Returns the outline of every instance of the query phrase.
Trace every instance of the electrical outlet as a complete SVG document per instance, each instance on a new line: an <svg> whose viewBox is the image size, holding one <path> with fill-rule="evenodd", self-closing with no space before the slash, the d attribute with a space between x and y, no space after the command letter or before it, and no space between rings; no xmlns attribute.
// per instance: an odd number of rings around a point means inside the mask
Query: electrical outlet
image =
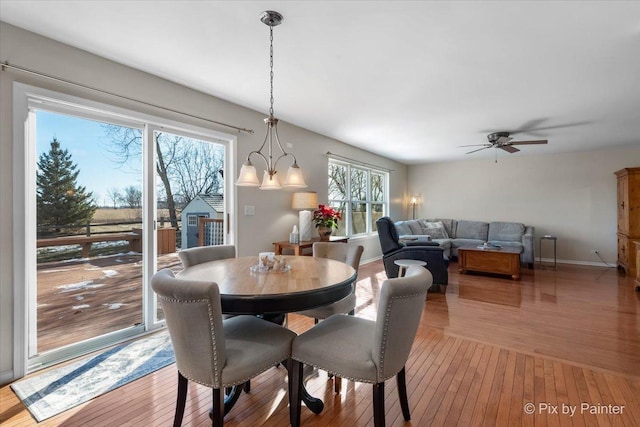
<svg viewBox="0 0 640 427"><path fill-rule="evenodd" d="M591 254L597 254L599 253L597 249L592 249L591 252Z"/></svg>

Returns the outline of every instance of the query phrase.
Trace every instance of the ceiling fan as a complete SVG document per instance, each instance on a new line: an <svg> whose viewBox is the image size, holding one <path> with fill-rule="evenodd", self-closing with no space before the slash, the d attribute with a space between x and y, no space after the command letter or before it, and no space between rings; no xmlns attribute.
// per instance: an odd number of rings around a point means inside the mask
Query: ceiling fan
<svg viewBox="0 0 640 427"><path fill-rule="evenodd" d="M469 154L489 148L496 148L496 163L497 161L497 149L499 148L510 153L515 153L521 151L513 145L526 145L547 144L549 140L514 141L509 132L495 132L487 135L488 143L481 144L465 145L458 147L473 147L480 146L480 148L470 151L464 154Z"/></svg>

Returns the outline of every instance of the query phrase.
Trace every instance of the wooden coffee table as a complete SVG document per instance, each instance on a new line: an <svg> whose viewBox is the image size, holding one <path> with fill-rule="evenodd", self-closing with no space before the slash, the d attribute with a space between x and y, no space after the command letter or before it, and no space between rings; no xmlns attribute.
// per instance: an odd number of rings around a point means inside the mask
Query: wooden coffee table
<svg viewBox="0 0 640 427"><path fill-rule="evenodd" d="M472 248L458 248L458 254L459 272L464 273L467 271L473 271L490 273L511 275L514 280L520 279L520 255L521 249L508 247L504 247L500 249Z"/></svg>

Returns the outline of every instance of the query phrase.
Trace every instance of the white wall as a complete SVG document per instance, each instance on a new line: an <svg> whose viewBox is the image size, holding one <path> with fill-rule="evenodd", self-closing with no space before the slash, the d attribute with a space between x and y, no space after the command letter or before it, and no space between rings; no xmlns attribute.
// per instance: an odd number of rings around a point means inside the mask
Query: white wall
<svg viewBox="0 0 640 427"><path fill-rule="evenodd" d="M617 257L616 171L623 168L640 166L640 139L635 147L540 156L519 154L505 154L499 157L497 164L490 160L472 160L414 166L408 167L409 194L421 194L422 202L415 213L417 218L436 217L488 221L514 221L536 226L536 236L548 234L557 235L558 259L579 262L600 262L596 255L591 254L590 249L597 249L608 263L615 264ZM553 255L550 246L544 245L543 252L544 259ZM536 237L536 256L538 256L539 243ZM527 151L536 150L531 146ZM554 144L551 136L549 144Z"/></svg>
<svg viewBox="0 0 640 427"><path fill-rule="evenodd" d="M191 114L255 130L254 136L243 133L236 134L238 143L236 167L237 171L249 152L259 147L264 136L264 112L256 112L205 94L201 93L23 30L0 21L0 60L80 83ZM9 70L0 72L0 231L0 383L11 379L13 362L13 259L12 210L13 190L12 183L13 167L12 86L15 81L179 121L228 133L235 131L150 107L14 71ZM317 191L320 203L327 202L327 151L357 159L395 170L390 179L390 193L396 197L391 201L391 216L404 216L403 196L406 192L406 166L280 121L279 134L283 141L293 143L291 151L295 154L302 169L310 191ZM291 193L284 191L266 192L251 188L238 188L236 209L242 214L244 205L255 205L256 216L238 215L238 255L243 256L273 249L272 242L286 239L292 227L298 220L297 212L291 210ZM381 256L377 238L367 238L356 242L365 245L364 261ZM265 87L265 112L267 108L267 87Z"/></svg>

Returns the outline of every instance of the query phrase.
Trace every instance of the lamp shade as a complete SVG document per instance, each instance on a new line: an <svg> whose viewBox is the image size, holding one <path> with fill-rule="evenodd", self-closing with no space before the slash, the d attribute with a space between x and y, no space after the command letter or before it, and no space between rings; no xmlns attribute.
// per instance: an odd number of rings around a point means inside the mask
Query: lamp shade
<svg viewBox="0 0 640 427"><path fill-rule="evenodd" d="M297 192L293 193L292 202L292 209L304 210L305 209L316 209L318 206L318 198L316 192Z"/></svg>
<svg viewBox="0 0 640 427"><path fill-rule="evenodd" d="M304 180L301 169L299 168L297 164L293 164L293 165L289 167L285 181L283 184L283 188L306 188L307 186Z"/></svg>
<svg viewBox="0 0 640 427"><path fill-rule="evenodd" d="M251 186L256 187L260 185L257 175L256 168L249 162L247 162L242 165L238 179L236 182L236 186Z"/></svg>
<svg viewBox="0 0 640 427"><path fill-rule="evenodd" d="M262 190L278 190L282 188L276 176L276 174L271 175L270 176L266 170L265 170L263 175L263 179L262 184L259 188Z"/></svg>

